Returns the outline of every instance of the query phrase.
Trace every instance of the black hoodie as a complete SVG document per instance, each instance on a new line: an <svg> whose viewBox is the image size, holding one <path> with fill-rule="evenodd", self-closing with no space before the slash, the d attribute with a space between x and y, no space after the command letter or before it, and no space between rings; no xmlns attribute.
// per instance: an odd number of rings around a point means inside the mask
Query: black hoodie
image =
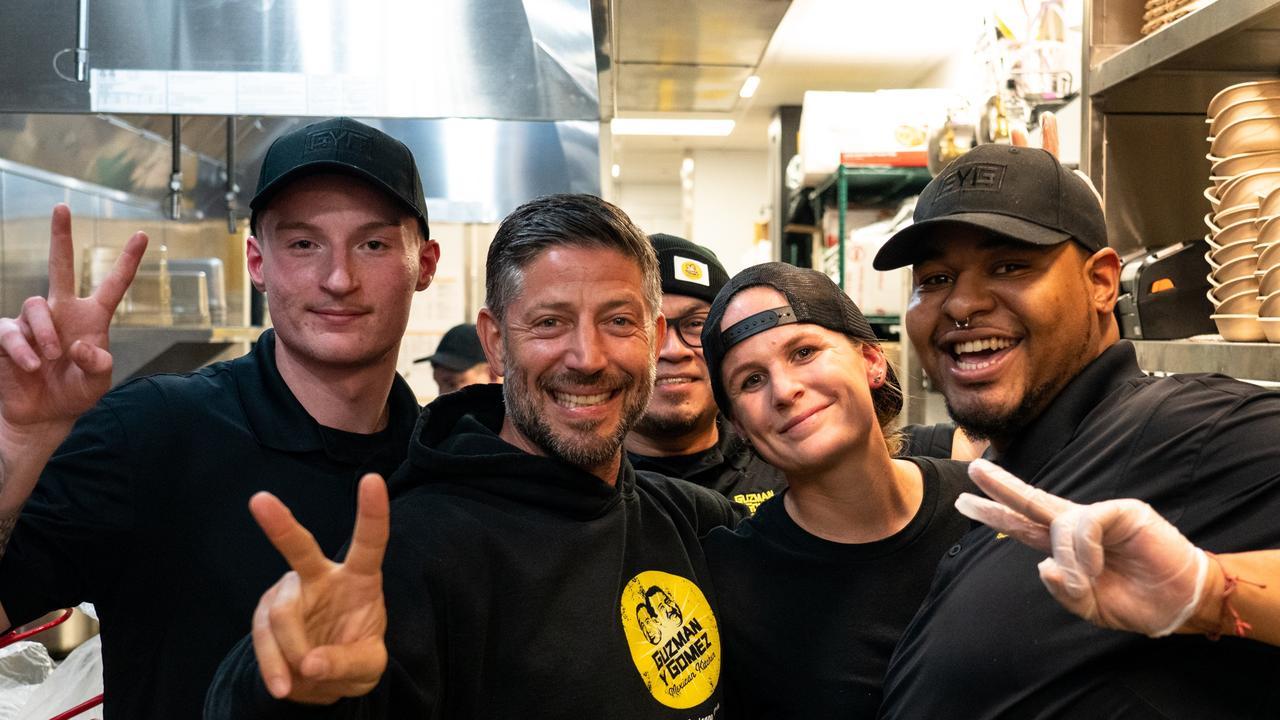
<svg viewBox="0 0 1280 720"><path fill-rule="evenodd" d="M388 482L392 493L391 536L384 565L390 663L380 685L368 696L326 708L308 708L269 701L247 639L224 661L209 696L205 717L217 719L260 717L442 718L562 718L573 717L669 719L711 718L719 707L720 638L713 609L715 600L698 537L718 525L733 525L738 518L728 501L710 490L648 473L636 473L624 458L614 487L563 460L527 454L498 437L504 417L500 386L475 386L441 397L424 411L410 445L409 459Z"/></svg>

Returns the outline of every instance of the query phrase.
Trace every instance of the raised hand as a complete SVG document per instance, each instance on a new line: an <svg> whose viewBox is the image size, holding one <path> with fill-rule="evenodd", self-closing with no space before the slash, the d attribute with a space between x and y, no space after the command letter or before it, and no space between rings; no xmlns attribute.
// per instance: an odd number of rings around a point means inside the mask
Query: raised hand
<svg viewBox="0 0 1280 720"><path fill-rule="evenodd" d="M1040 117L1042 148L1052 154L1055 158L1059 157L1060 144L1057 119L1054 113L1046 111ZM1010 139L1012 145L1022 147L1030 147L1030 142L1025 129L1017 128L1012 131Z"/></svg>
<svg viewBox="0 0 1280 720"><path fill-rule="evenodd" d="M1083 506L1032 487L989 461L975 460L970 465L970 476L991 500L964 493L955 502L958 511L1051 556L1039 564L1040 578L1052 596L1067 609L1098 626L1133 631L1156 637L1167 635L1182 627L1196 610L1204 594L1209 558L1147 504L1133 499L1108 500Z"/></svg>
<svg viewBox="0 0 1280 720"><path fill-rule="evenodd" d="M257 493L249 502L254 519L293 569L263 595L253 616L252 641L263 679L273 697L314 704L330 704L342 698L365 695L377 684L388 663L385 639L386 621L381 566L389 532L389 509L386 487L381 477L373 473L361 479L358 496L358 514L348 554L342 563L331 562L323 554L310 533L296 521L283 503L268 493Z"/></svg>
<svg viewBox="0 0 1280 720"><path fill-rule="evenodd" d="M74 255L69 207L61 203L53 209L49 258L49 296L28 298L17 318L0 318L0 421L13 431L59 421L67 426L92 406L110 388L112 361L108 348L108 327L116 308L133 279L147 244L147 236L140 231L131 237L109 275L90 297L76 298L74 278Z"/></svg>

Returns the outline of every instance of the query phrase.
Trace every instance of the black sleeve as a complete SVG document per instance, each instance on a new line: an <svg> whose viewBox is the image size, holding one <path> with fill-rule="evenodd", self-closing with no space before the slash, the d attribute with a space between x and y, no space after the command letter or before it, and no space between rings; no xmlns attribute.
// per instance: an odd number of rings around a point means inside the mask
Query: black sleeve
<svg viewBox="0 0 1280 720"><path fill-rule="evenodd" d="M343 701L327 706L315 706L277 700L268 693L262 680L250 637L246 636L232 648L219 667L207 693L204 712L205 720L230 720L264 718L279 720L319 720L324 719L341 720L379 717L365 711L365 706L374 704L371 697ZM385 694L386 676L369 696Z"/></svg>
<svg viewBox="0 0 1280 720"><path fill-rule="evenodd" d="M161 398L143 382L137 382L109 395L77 421L71 433L48 462L22 512L0 564L0 604L16 626L52 610L100 600L101 593L121 576L121 560L127 556L134 539L137 469L143 461L135 435L139 428L158 433L173 424L162 421Z"/></svg>
<svg viewBox="0 0 1280 720"><path fill-rule="evenodd" d="M1214 552L1235 552L1280 548L1280 392L1259 392L1251 387L1230 403L1204 431L1205 442L1196 461L1185 510L1168 518L1197 545Z"/></svg>
<svg viewBox="0 0 1280 720"><path fill-rule="evenodd" d="M684 514L700 538L716 527L725 526L733 528L742 520L750 516L749 510L743 505L731 502L721 494L691 482L647 471L636 471L637 477L649 480L649 486L661 493Z"/></svg>
<svg viewBox="0 0 1280 720"><path fill-rule="evenodd" d="M953 439L956 428L954 423L944 422L932 425L922 425L914 424L905 426L900 430L906 437L906 443L900 455L905 456L944 458L948 460L951 456Z"/></svg>

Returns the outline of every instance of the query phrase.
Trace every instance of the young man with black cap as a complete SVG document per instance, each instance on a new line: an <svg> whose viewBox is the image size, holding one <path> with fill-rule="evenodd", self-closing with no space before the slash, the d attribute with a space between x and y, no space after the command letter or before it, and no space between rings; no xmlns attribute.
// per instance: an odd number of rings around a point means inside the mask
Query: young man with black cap
<svg viewBox="0 0 1280 720"><path fill-rule="evenodd" d="M1114 315L1120 260L1108 243L1101 207L1091 187L1043 150L983 145L955 161L925 188L915 210L915 224L889 239L874 261L879 270L912 265L914 289L906 317L907 330L926 370L945 396L952 417L971 434L989 437L995 460L1037 489L1081 504L1129 496L1147 502L1196 545L1216 553L1280 546L1280 451L1271 439L1280 435L1280 394L1218 375L1144 376L1131 345L1120 339ZM1230 638L1215 642L1201 636L1162 637L1197 629L1177 621L1143 635L1099 629L1067 613L1042 587L1036 571L1045 554L984 526L966 534L943 559L929 597L898 647L886 677L883 717L1072 717L1272 718L1280 711L1280 689L1274 681L1280 649ZM1189 585L1222 588L1230 569L1207 560L1191 566ZM1040 566L1048 581L1062 578L1052 565ZM1012 497L1017 510L1031 504Z"/></svg>
<svg viewBox="0 0 1280 720"><path fill-rule="evenodd" d="M468 323L455 326L445 333L432 355L417 359L415 363L429 362L432 366L433 378L441 395L475 384L498 382L500 378L490 369L478 336L476 326Z"/></svg>
<svg viewBox="0 0 1280 720"><path fill-rule="evenodd" d="M429 285L440 251L429 235L420 177L408 147L372 127L345 118L306 125L275 140L264 159L247 242L248 275L269 301L273 325L246 356L188 374L145 377L109 391L111 359L107 349L109 320L140 262L147 238L134 236L107 282L91 298L74 298L69 211L55 207L50 255L50 297L27 300L20 318L0 320L0 583L0 627L23 623L51 610L93 601L101 618L106 718L196 718L217 662L242 634L258 596L287 568L244 510L250 495L265 488L287 498L326 553L336 552L351 534L357 477L366 470L388 472L402 461L418 410L413 394L394 369L413 294Z"/></svg>
<svg viewBox="0 0 1280 720"><path fill-rule="evenodd" d="M655 388L645 414L627 436L626 449L635 469L647 470L682 479L707 487L748 508L751 512L786 485L782 474L759 458L719 415L711 389L701 344L701 332L713 299L729 278L714 252L687 240L667 234L649 235L658 257L663 290L662 311L667 320L667 331L659 350Z"/></svg>
<svg viewBox="0 0 1280 720"><path fill-rule="evenodd" d="M206 717L212 720L270 717L710 720L718 715L721 648L713 593L698 536L738 518L726 498L697 485L632 469L622 449L623 437L644 411L652 391L658 340L664 330L656 256L648 240L619 209L591 195L556 195L525 203L503 221L490 247L486 267L486 304L477 321L487 357L506 383L471 387L443 396L427 406L412 438L407 462L387 483L395 500L389 511L377 480L367 481L351 549L342 565L328 562L279 502L263 495L253 501L263 528L295 569L262 597L251 635L228 656L210 689Z"/></svg>

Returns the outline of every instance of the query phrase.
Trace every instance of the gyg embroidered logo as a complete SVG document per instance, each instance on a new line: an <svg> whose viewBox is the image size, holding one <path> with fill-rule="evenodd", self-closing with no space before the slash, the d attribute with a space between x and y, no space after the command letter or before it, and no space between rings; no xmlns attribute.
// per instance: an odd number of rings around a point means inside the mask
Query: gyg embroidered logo
<svg viewBox="0 0 1280 720"><path fill-rule="evenodd" d="M304 151L310 152L337 147L344 147L352 151L363 153L368 153L372 140L368 135L348 130L327 130L310 133L306 136L304 142Z"/></svg>
<svg viewBox="0 0 1280 720"><path fill-rule="evenodd" d="M688 709L707 701L716 689L720 672L721 652L717 621L704 595L698 587L687 579L662 571L644 571L632 578L623 588L620 602L621 620L632 659L646 686L657 701L671 708Z"/></svg>
<svg viewBox="0 0 1280 720"><path fill-rule="evenodd" d="M942 180L936 196L941 196L961 190L976 190L997 191L1001 189L1005 170L1005 165L989 163L978 163L964 166L948 173Z"/></svg>

